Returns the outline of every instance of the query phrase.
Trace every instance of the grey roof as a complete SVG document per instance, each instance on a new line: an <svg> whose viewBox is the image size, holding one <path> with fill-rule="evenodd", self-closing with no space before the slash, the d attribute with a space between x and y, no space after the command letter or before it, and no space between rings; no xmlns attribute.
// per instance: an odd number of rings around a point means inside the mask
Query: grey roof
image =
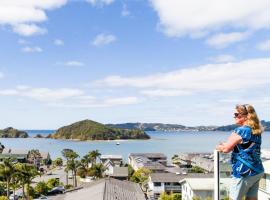
<svg viewBox="0 0 270 200"><path fill-rule="evenodd" d="M143 167L147 168L151 170L163 170L163 171L167 168L165 166L158 162L145 162L147 163L143 163Z"/></svg>
<svg viewBox="0 0 270 200"><path fill-rule="evenodd" d="M136 156L141 157L139 156L150 158L162 158L167 159L167 156L165 154L161 153L133 153L129 154L129 156L133 156L138 157Z"/></svg>
<svg viewBox="0 0 270 200"><path fill-rule="evenodd" d="M150 176L152 182L171 182L171 183L175 182L179 182L186 178L211 178L213 177L213 173L203 174L205 173L195 173L183 174L165 173L152 173Z"/></svg>
<svg viewBox="0 0 270 200"><path fill-rule="evenodd" d="M100 159L104 160L102 159L111 159L122 160L123 159L122 155L102 155L101 154Z"/></svg>
<svg viewBox="0 0 270 200"><path fill-rule="evenodd" d="M128 177L128 167L113 167L113 174L110 176L115 177Z"/></svg>
<svg viewBox="0 0 270 200"><path fill-rule="evenodd" d="M14 155L12 154L17 155L28 155L29 150L28 152L28 150L19 149L15 149L5 148L2 153L3 154L7 154L12 155L10 154Z"/></svg>
<svg viewBox="0 0 270 200"><path fill-rule="evenodd" d="M140 187L139 184L134 183L127 181L122 181L114 179L107 179L105 183L104 200L145 200L145 196Z"/></svg>
<svg viewBox="0 0 270 200"><path fill-rule="evenodd" d="M93 182L86 185L83 189L69 193L64 194L64 200L75 200L73 199L80 200L145 200L144 194L141 189L139 185L140 184L130 182L128 181L122 181L111 178L106 178L108 179L101 179Z"/></svg>

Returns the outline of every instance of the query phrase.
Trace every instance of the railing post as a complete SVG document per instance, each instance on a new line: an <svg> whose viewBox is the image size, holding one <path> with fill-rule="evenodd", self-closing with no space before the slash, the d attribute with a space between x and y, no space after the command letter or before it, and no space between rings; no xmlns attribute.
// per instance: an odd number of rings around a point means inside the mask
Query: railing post
<svg viewBox="0 0 270 200"><path fill-rule="evenodd" d="M214 153L214 200L220 200L220 176L219 159L220 159L219 156L220 156L219 151L215 150Z"/></svg>

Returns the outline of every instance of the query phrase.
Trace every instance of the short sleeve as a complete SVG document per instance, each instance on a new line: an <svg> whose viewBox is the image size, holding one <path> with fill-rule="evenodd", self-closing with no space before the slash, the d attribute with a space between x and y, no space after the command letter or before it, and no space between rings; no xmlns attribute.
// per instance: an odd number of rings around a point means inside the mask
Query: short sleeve
<svg viewBox="0 0 270 200"><path fill-rule="evenodd" d="M251 138L252 133L251 128L244 126L243 127L239 127L234 130L234 132L240 136L241 136L241 137L243 141L243 143L248 142Z"/></svg>

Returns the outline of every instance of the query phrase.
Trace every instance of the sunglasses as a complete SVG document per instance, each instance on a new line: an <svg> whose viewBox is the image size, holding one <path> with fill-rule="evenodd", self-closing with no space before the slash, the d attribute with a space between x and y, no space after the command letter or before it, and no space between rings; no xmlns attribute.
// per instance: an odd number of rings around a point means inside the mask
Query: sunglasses
<svg viewBox="0 0 270 200"><path fill-rule="evenodd" d="M238 118L242 115L240 113L234 113L234 118Z"/></svg>

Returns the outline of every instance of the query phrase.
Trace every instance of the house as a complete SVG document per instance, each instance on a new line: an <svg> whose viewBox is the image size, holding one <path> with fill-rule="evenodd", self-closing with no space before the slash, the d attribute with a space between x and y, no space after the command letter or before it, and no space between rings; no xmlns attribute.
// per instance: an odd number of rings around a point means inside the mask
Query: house
<svg viewBox="0 0 270 200"><path fill-rule="evenodd" d="M5 148L0 155L0 161L3 161L4 158L12 158L18 161L19 162L23 163L27 163L28 159L28 152L30 151L26 150L22 150L16 149Z"/></svg>
<svg viewBox="0 0 270 200"><path fill-rule="evenodd" d="M207 172L214 172L214 163L213 156L212 154L206 155L199 154L199 155L194 156L191 160L192 166L197 166L206 171Z"/></svg>
<svg viewBox="0 0 270 200"><path fill-rule="evenodd" d="M270 160L268 160L263 162L264 170L265 170L264 175L261 179L259 184L258 199L261 200L269 200L270 198Z"/></svg>
<svg viewBox="0 0 270 200"><path fill-rule="evenodd" d="M103 165L109 160L110 160L114 167L115 166L121 166L123 162L123 159L121 155L101 155L100 158L100 160Z"/></svg>
<svg viewBox="0 0 270 200"><path fill-rule="evenodd" d="M127 181L125 181L117 180L112 178L108 178L106 179L102 179L91 183L82 189L75 191L71 193L65 194L65 200L75 200L73 199L82 200L91 200L89 199L98 200L116 200L114 199L121 200L145 200L145 198L144 194L139 185L139 184Z"/></svg>
<svg viewBox="0 0 270 200"><path fill-rule="evenodd" d="M152 171L153 172L164 172L166 169L167 162L167 158L164 154L158 153L131 153L130 155L129 153L128 161L129 163L135 171L136 171L141 168L146 168Z"/></svg>
<svg viewBox="0 0 270 200"><path fill-rule="evenodd" d="M189 174L185 173L181 174L177 173L153 173L149 175L147 195L149 199L153 200L157 200L163 192L170 193L181 193L182 189L181 185L181 181L186 178L208 178L213 177L213 174L193 173Z"/></svg>
<svg viewBox="0 0 270 200"><path fill-rule="evenodd" d="M214 199L214 178L186 178L181 181L180 182L182 186L182 200L192 200L197 197L203 199ZM221 180L220 191L221 200L224 199L229 196L229 190L231 179L232 178L225 178Z"/></svg>
<svg viewBox="0 0 270 200"><path fill-rule="evenodd" d="M180 177L179 175L171 173L153 173L149 175L147 195L149 199L158 199L163 192L167 192L170 193L170 192L179 193L181 192L181 186L179 182L181 178Z"/></svg>
<svg viewBox="0 0 270 200"><path fill-rule="evenodd" d="M110 177L120 180L127 180L128 178L128 167L113 167L112 174L111 173Z"/></svg>

